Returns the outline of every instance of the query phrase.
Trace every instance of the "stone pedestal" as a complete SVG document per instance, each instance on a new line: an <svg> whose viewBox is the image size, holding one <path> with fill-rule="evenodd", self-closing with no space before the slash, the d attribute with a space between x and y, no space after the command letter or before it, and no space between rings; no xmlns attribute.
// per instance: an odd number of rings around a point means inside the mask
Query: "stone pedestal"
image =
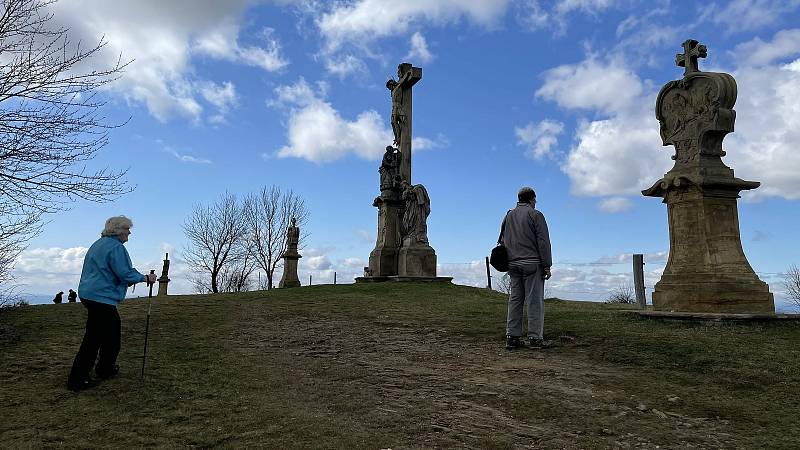
<svg viewBox="0 0 800 450"><path fill-rule="evenodd" d="M654 310L663 311L734 313L774 313L773 295L769 291L769 286L758 278L745 257L740 238L736 193L729 190L730 197L710 196L699 187L691 184L683 184L667 192L664 200L667 205L670 234L670 255L661 279L655 286L653 297Z"/></svg>
<svg viewBox="0 0 800 450"><path fill-rule="evenodd" d="M398 258L400 243L400 219L402 212L402 202L395 200L378 197L372 204L378 208L378 226L376 244L369 257L369 266L370 276L382 277L383 276L393 276L398 274Z"/></svg>
<svg viewBox="0 0 800 450"><path fill-rule="evenodd" d="M157 296L166 296L168 289L168 283L171 281L168 276L169 269L170 265L170 261L168 258L168 252L165 256L165 260L163 260L162 274L157 280L159 284L158 289Z"/></svg>
<svg viewBox="0 0 800 450"><path fill-rule="evenodd" d="M297 272L298 266L298 261L301 256L299 255L290 255L284 254L284 266L283 274L278 287L282 288L301 287Z"/></svg>
<svg viewBox="0 0 800 450"><path fill-rule="evenodd" d="M436 277L437 259L434 249L430 245L418 243L412 244L405 242L399 251L398 266L398 275L401 277Z"/></svg>

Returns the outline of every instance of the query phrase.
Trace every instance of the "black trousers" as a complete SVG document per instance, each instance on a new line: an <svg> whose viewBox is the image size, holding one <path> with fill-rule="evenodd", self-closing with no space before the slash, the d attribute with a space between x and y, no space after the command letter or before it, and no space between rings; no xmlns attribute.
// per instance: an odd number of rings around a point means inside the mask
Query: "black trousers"
<svg viewBox="0 0 800 450"><path fill-rule="evenodd" d="M121 337L121 322L116 306L114 306L85 299L80 300L88 312L85 333L79 350L74 360L68 383L79 383L90 378L91 371L97 361L95 372L100 377L113 374L120 349Z"/></svg>

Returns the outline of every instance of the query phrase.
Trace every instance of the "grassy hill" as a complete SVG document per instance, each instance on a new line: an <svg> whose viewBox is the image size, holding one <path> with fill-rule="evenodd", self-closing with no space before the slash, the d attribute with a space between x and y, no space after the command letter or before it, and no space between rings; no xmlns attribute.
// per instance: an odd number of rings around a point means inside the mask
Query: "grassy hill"
<svg viewBox="0 0 800 450"><path fill-rule="evenodd" d="M705 448L795 448L800 439L800 322L742 324L654 321L602 304L559 301L547 302L545 333L559 344L543 352L504 349L505 298L499 294L470 287L395 283L304 287L295 289L209 296L172 296L154 301L146 377L139 380L147 300L130 300L119 307L123 322L120 376L92 390L75 394L64 389L66 376L82 336L85 314L81 304L41 305L0 312L0 447L164 447L373 448L465 447L470 448L673 448L690 446Z"/></svg>

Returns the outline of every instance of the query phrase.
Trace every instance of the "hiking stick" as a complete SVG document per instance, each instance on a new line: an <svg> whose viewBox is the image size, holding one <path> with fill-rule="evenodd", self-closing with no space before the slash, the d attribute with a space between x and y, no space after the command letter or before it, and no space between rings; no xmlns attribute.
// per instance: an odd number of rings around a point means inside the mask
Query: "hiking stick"
<svg viewBox="0 0 800 450"><path fill-rule="evenodd" d="M151 313L151 303L153 287L153 283L148 280L147 285L149 286L148 305L146 323L145 335L144 350L142 360L142 367L140 377L140 379L143 379L145 368L147 349L149 330L149 325ZM151 269L150 274L154 274L156 272Z"/></svg>

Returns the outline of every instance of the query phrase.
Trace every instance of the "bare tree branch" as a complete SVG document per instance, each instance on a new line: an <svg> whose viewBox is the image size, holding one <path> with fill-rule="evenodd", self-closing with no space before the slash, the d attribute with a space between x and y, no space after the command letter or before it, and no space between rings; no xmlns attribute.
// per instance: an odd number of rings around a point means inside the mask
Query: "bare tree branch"
<svg viewBox="0 0 800 450"><path fill-rule="evenodd" d="M301 228L300 244L301 248L308 235L303 226L308 222L310 214L302 198L290 190L284 192L278 187L274 185L269 187L263 187L258 193L249 195L244 202L244 214L247 230L247 250L253 256L258 267L265 272L267 279L267 288L271 289L275 286L274 279L274 271L282 265L281 257L286 250L286 234L292 218L296 219L297 225Z"/></svg>
<svg viewBox="0 0 800 450"><path fill-rule="evenodd" d="M245 223L242 219L242 207L234 195L227 193L208 206L196 205L182 226L188 241L183 252L183 257L193 272L197 275L193 281L198 292L209 292L216 293L220 292L220 275L247 256L244 246Z"/></svg>
<svg viewBox="0 0 800 450"><path fill-rule="evenodd" d="M796 265L792 264L784 275L784 284L789 300L799 308L800 308L800 270Z"/></svg>
<svg viewBox="0 0 800 450"><path fill-rule="evenodd" d="M14 262L29 240L41 230L44 215L66 209L71 202L80 199L99 202L111 200L132 190L123 180L126 171L90 170L85 165L108 143L109 131L122 124L108 124L99 111L106 103L96 98L97 91L119 78L127 64L118 59L114 66L99 70L87 69L86 63L101 52L107 43L104 39L89 47L69 41L67 29L51 27L52 14L47 9L55 0L0 0L0 283L6 282Z"/></svg>

